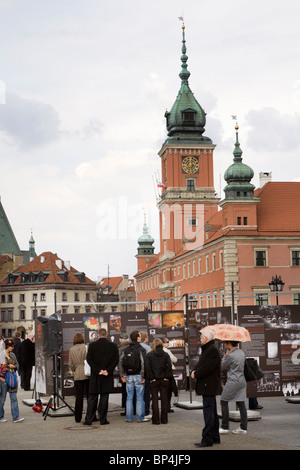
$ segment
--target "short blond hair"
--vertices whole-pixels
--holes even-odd
[[[140,332],[141,342],[144,342],[148,337],[148,333],[146,332]]]

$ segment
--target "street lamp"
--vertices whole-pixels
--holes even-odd
[[[278,306],[278,292],[284,291],[283,290],[283,288],[285,283],[282,280],[280,275],[278,278],[276,273],[276,277],[272,276],[272,280],[269,284],[269,285],[271,292],[276,292],[276,303]]]

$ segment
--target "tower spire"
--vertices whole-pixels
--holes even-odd
[[[190,73],[187,69],[187,63],[188,57],[186,54],[187,48],[186,50],[185,30],[185,26],[183,22],[182,27],[182,44],[181,67],[182,69],[179,75],[181,79],[183,84],[187,84],[188,86],[188,79],[190,75]]]

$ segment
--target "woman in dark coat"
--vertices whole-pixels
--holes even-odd
[[[98,334],[98,340],[89,344],[87,356],[87,361],[91,368],[88,403],[85,424],[91,425],[95,417],[98,399],[98,395],[100,394],[100,424],[102,425],[109,424],[107,417],[109,393],[113,391],[113,372],[119,361],[118,346],[114,343],[113,343],[107,339],[107,332],[104,328],[100,328]]]
[[[220,443],[219,426],[219,420],[217,412],[216,396],[221,394],[221,356],[219,350],[215,344],[214,335],[211,331],[207,331],[206,333],[201,335],[201,354],[195,370],[191,372],[191,377],[196,380],[196,391],[197,395],[202,395],[203,399],[203,411],[205,426],[202,432],[202,439],[200,443],[194,444],[199,447],[206,447],[211,446],[215,443]]]
[[[169,381],[172,377],[172,367],[169,355],[163,351],[163,344],[161,339],[155,338],[153,342],[151,351],[146,355],[146,374],[149,379],[152,398],[152,424],[167,424],[168,420],[168,416],[169,402],[168,397]],[[159,417],[158,395],[160,392],[161,406],[161,420]]]

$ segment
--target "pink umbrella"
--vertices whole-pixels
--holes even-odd
[[[209,325],[200,330],[201,334],[205,334],[205,331],[210,330],[215,334],[215,338],[224,341],[233,341],[244,342],[251,341],[251,338],[249,332],[246,328],[230,324],[216,324],[214,325]]]

